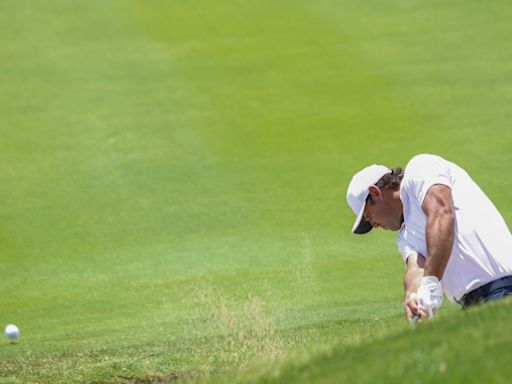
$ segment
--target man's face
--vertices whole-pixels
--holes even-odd
[[[370,186],[370,198],[366,205],[363,217],[366,221],[370,222],[374,228],[380,227],[386,230],[395,231],[400,230],[403,219],[402,205],[395,191],[385,190],[387,189],[381,190],[376,187],[373,190]]]

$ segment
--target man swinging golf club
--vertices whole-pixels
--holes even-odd
[[[450,301],[460,303],[464,308],[477,303],[491,301],[512,294],[512,236],[503,218],[491,201],[463,169],[455,164],[435,155],[421,154],[412,158],[403,172],[400,168],[390,169],[381,165],[372,165],[355,174],[348,187],[347,202],[357,217],[351,232],[362,235],[379,226],[385,230],[400,231],[397,239],[398,247],[406,265],[404,284],[404,310],[408,320],[430,318],[442,304],[444,292]]]

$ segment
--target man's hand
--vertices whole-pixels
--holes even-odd
[[[443,297],[443,293],[441,284],[438,278],[434,276],[427,276],[422,278],[420,286],[417,293],[417,296],[419,304],[419,313],[423,319],[428,313],[428,318],[431,318],[436,310],[442,305]]]
[[[416,293],[411,293],[406,296],[404,303],[404,309],[408,323],[409,322],[410,324],[415,315],[416,316],[421,316],[420,314],[420,310],[418,301],[418,297]]]

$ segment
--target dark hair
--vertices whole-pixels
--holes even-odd
[[[375,185],[381,189],[390,189],[395,190],[399,187],[401,182],[403,178],[403,172],[402,168],[398,167],[392,169],[391,172],[386,174],[379,179]]]
[[[386,174],[379,179],[375,184],[379,189],[384,189],[397,190],[399,187],[404,175],[402,168],[396,167],[391,170],[391,172]],[[372,203],[373,205],[373,201],[370,194],[369,194],[366,201]]]

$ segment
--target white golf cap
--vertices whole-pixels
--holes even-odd
[[[373,228],[371,224],[362,218],[365,208],[366,202],[369,192],[368,190],[369,186],[376,184],[380,178],[391,171],[387,166],[373,164],[363,169],[354,175],[348,187],[347,194],[347,202],[356,216],[356,219],[352,229],[352,233],[357,234],[364,234],[368,232]]]

